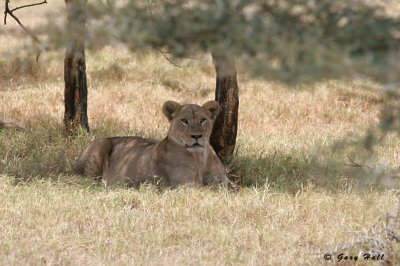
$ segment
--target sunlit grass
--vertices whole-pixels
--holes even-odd
[[[72,177],[61,177],[59,181],[35,181],[28,184],[21,183],[15,186],[9,178],[2,176],[0,185],[3,192],[0,197],[1,217],[0,226],[8,229],[0,232],[1,261],[20,264],[116,264],[211,264],[276,264],[283,265],[304,263],[314,265],[322,262],[322,255],[338,243],[346,242],[366,227],[372,225],[374,220],[395,204],[393,194],[372,192],[357,194],[333,194],[319,189],[307,188],[295,196],[284,193],[274,193],[267,188],[259,189],[244,189],[237,193],[204,189],[185,189],[167,190],[159,192],[152,187],[143,187],[138,190],[119,188],[108,190],[96,184],[79,181]]]

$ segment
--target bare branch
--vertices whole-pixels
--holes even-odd
[[[366,165],[365,165],[358,163],[348,155],[347,156],[347,157],[350,162],[351,163],[346,164],[346,165],[358,168],[366,168],[370,170],[373,170],[374,168],[370,166]]]
[[[33,40],[40,44],[41,44],[41,42],[28,28],[23,25],[20,21],[13,13],[7,12],[24,30],[30,35]]]
[[[25,5],[20,6],[12,9],[9,8],[10,0],[5,0],[4,22],[5,26],[7,22],[7,15],[10,15],[20,26],[25,32],[27,32],[30,37],[36,42],[40,45],[40,49],[35,60],[38,61],[40,55],[43,50],[48,50],[48,46],[43,46],[41,41],[25,26],[24,26],[18,18],[12,13],[20,9],[31,7],[44,4],[47,4],[47,0],[44,0],[41,2]]]
[[[10,10],[10,12],[13,12],[19,9],[30,7],[44,4],[47,4],[47,0],[42,1],[44,2],[30,4],[21,6],[18,7]]]
[[[185,68],[182,66],[177,64],[171,60],[172,59],[167,56],[168,53],[160,50],[161,51],[159,51],[168,62],[174,66],[179,68],[181,69]]]
[[[28,34],[34,41],[40,44],[42,44],[42,43],[27,27],[23,25],[19,19],[12,13],[15,11],[24,8],[40,5],[48,3],[47,2],[47,0],[44,0],[43,2],[26,5],[20,6],[13,9],[10,9],[9,6],[10,0],[5,0],[4,22],[4,25],[6,25],[7,21],[7,15],[10,15]]]
[[[183,69],[187,67],[189,67],[190,64],[189,63],[184,65],[180,65],[174,62],[171,58],[173,56],[171,52],[164,51],[156,49],[157,51],[161,53],[166,60],[174,66],[179,68]],[[185,56],[180,58],[185,59],[200,61],[200,59],[195,57],[194,57]],[[167,56],[170,55],[171,55],[171,57]]]
[[[5,4],[4,19],[4,25],[6,25],[7,16],[8,12],[7,13],[8,8],[9,0],[5,0]]]

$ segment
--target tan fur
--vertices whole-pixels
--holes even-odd
[[[20,131],[24,131],[24,128],[23,128],[15,123],[7,121],[1,120],[0,121],[0,129],[6,128],[10,128],[15,129]]]
[[[202,107],[194,104],[181,105],[177,102],[167,101],[163,106],[162,111],[169,121],[170,125],[167,137],[160,141],[138,137],[123,137],[101,138],[94,140],[81,154],[78,160],[76,169],[79,173],[96,178],[101,178],[109,185],[119,182],[126,182],[132,185],[137,185],[141,183],[151,181],[161,182],[173,187],[184,185],[193,185],[197,186],[212,183],[234,186],[232,182],[227,178],[224,167],[209,143],[209,139],[213,123],[221,108],[217,102],[213,101],[206,102]]]

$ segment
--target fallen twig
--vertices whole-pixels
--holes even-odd
[[[7,128],[13,128],[20,131],[25,131],[25,129],[17,124],[16,123],[2,120],[0,120],[0,129]]]

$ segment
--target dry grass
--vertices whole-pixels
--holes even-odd
[[[101,264],[170,265],[195,264],[210,265],[221,264],[292,265],[307,264],[316,265],[322,262],[321,247],[334,246],[336,242],[346,241],[356,237],[357,233],[395,204],[393,194],[372,192],[360,194],[333,194],[326,192],[318,192],[312,188],[307,188],[295,196],[284,193],[274,193],[268,189],[244,189],[237,193],[194,189],[181,189],[158,192],[151,187],[143,187],[139,190],[117,189],[106,190],[98,185],[86,184],[67,177],[57,181],[39,181],[15,186],[9,178],[3,176],[0,184],[3,192],[0,198],[2,218],[0,224],[4,229],[0,234],[1,261],[13,264],[74,264],[97,265]]]
[[[396,170],[400,161],[398,135],[390,135],[375,147],[373,154],[363,148],[362,140],[367,128],[377,129],[382,95],[376,90],[377,84],[365,81],[334,80],[293,88],[263,80],[253,80],[241,74],[239,78],[240,88],[240,116],[237,154],[233,172],[243,187],[236,193],[206,189],[160,190],[149,185],[137,190],[122,187],[106,188],[73,175],[72,168],[76,157],[85,145],[96,136],[135,135],[160,138],[164,136],[168,125],[160,110],[162,103],[167,100],[202,103],[214,97],[214,72],[209,55],[197,55],[198,60],[187,60],[185,69],[174,68],[158,53],[132,54],[120,47],[108,47],[86,55],[89,80],[89,114],[92,136],[82,134],[73,139],[64,138],[62,125],[63,105],[62,50],[43,54],[39,62],[34,62],[35,54],[26,60],[29,51],[21,50],[27,42],[14,26],[0,32],[0,93],[0,119],[14,120],[29,129],[25,132],[0,131],[0,228],[0,264],[64,265],[193,264],[318,265],[324,263],[323,254],[338,248],[333,261],[342,249],[345,254],[354,255],[369,248],[367,241],[361,243],[354,240],[382,237],[386,248],[382,250],[393,262],[400,261],[400,246],[373,226],[378,221],[380,227],[399,231],[396,224],[388,224],[378,219],[399,205],[399,196],[387,189],[400,186]],[[346,165],[348,155],[356,161],[368,166],[356,168]],[[360,265],[374,265],[359,259]]]

